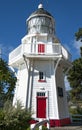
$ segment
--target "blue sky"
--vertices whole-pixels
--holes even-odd
[[[82,43],[78,42],[75,41],[75,38],[74,33],[78,31],[78,28],[82,27],[82,0],[29,0],[0,0],[0,48],[2,48],[2,57],[8,60],[8,55],[10,51],[11,51],[18,46],[21,42],[21,38],[22,38],[26,35],[27,29],[26,24],[26,20],[29,16],[30,14],[36,10],[37,10],[38,4],[42,1],[43,3],[44,8],[49,12],[51,13],[55,20],[56,26],[55,25],[56,33],[57,37],[58,37],[63,45],[69,50],[72,55],[73,58],[71,59],[75,59],[79,57],[79,47],[80,47]]]

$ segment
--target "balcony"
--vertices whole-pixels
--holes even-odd
[[[17,64],[18,63],[22,63],[23,57],[24,54],[27,58],[43,58],[44,60],[44,58],[48,59],[46,58],[50,59],[48,58],[52,59],[52,58],[54,59],[60,57],[58,56],[63,56],[66,60],[70,60],[71,58],[71,56],[65,48],[59,44],[56,43],[54,44],[55,43],[51,44],[53,43],[47,44],[40,43],[34,44],[31,43],[27,44],[22,44],[19,46],[9,54],[9,65]]]

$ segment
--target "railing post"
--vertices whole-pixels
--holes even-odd
[[[39,130],[42,130],[42,125],[40,125],[39,128]],[[39,122],[42,122],[42,119],[39,119]]]
[[[49,119],[39,119],[39,122],[35,124],[31,124],[31,130],[37,130],[35,129],[39,127],[39,130],[43,130],[42,129],[43,124],[47,123],[47,129],[49,130],[50,128],[50,123]]]
[[[49,130],[50,128],[50,121],[48,121],[47,124],[47,129]]]
[[[31,130],[34,130],[35,124],[31,124],[30,126]]]
[[[40,125],[39,128],[39,130],[42,130],[42,125]]]

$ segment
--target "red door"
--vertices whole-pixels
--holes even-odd
[[[46,97],[37,97],[37,118],[46,118]]]

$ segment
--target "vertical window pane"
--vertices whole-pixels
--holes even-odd
[[[41,97],[45,97],[45,92],[37,92],[37,96]]]
[[[43,72],[39,72],[39,78],[40,80],[43,79]]]

